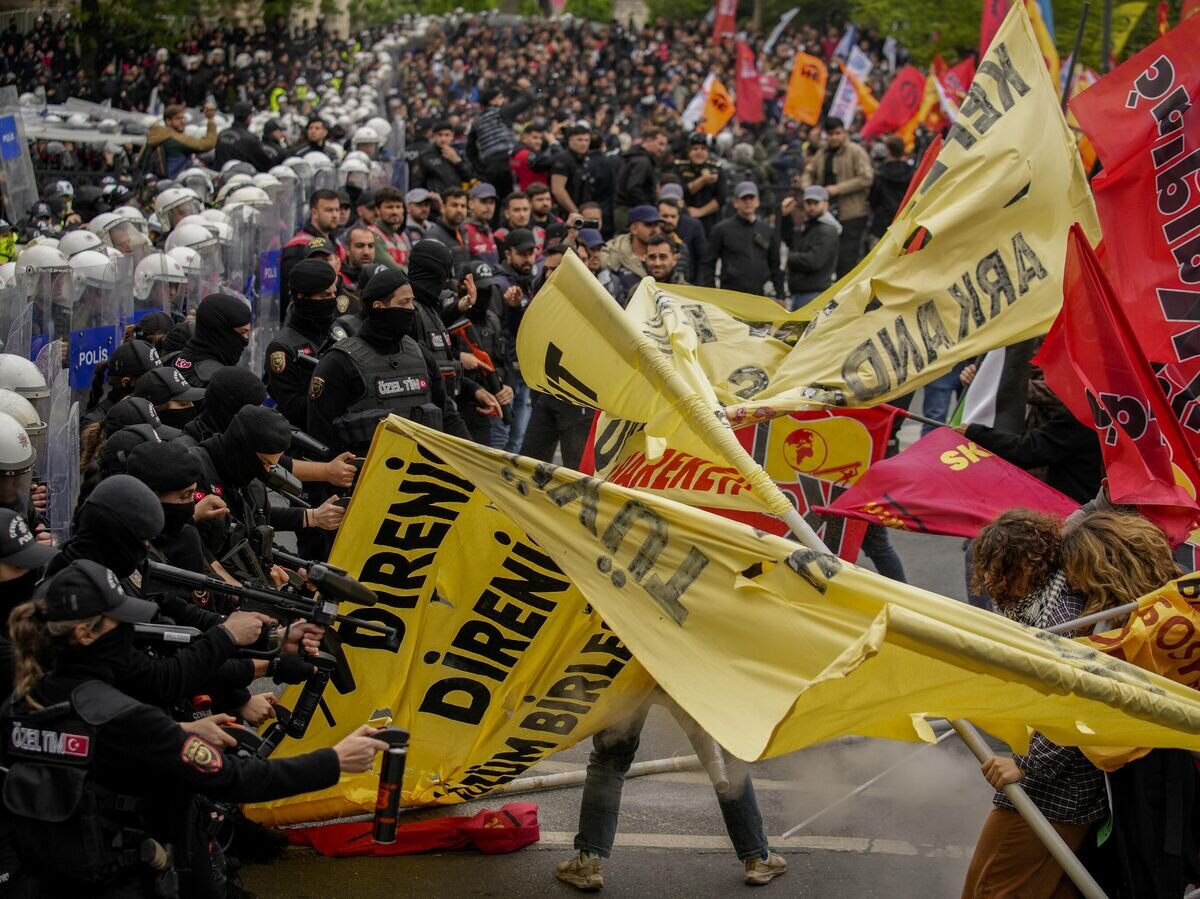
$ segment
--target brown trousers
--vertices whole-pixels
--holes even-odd
[[[1007,809],[993,808],[982,828],[967,874],[961,899],[1073,899],[1079,895],[1072,882],[1019,814]],[[1049,822],[1074,852],[1079,849],[1090,829],[1090,824],[1064,824]]]

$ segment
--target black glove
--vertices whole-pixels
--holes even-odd
[[[299,655],[288,653],[283,653],[274,657],[268,665],[268,676],[272,677],[276,683],[297,684],[305,683],[314,671],[314,666]]]

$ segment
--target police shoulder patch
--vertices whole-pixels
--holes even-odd
[[[349,308],[350,301],[349,297],[344,294],[339,294],[336,300],[336,308],[339,313],[345,313]]]
[[[269,366],[272,373],[276,374],[280,374],[285,371],[287,362],[286,353],[283,351],[274,351],[269,356]]]
[[[309,398],[315,400],[319,398],[323,391],[324,383],[324,379],[320,377],[312,377],[310,384]]]
[[[181,758],[184,763],[205,774],[217,774],[223,767],[223,755],[219,750],[200,737],[192,734],[186,739],[181,750]]]

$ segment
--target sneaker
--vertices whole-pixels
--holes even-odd
[[[783,857],[774,851],[768,850],[768,856],[765,860],[760,858],[753,858],[745,861],[745,873],[744,882],[749,885],[763,885],[787,871],[787,862]]]
[[[603,888],[602,859],[597,857],[589,857],[581,852],[579,855],[559,864],[556,868],[556,875],[558,879],[583,891],[597,891]]]

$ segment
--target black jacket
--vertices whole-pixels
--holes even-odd
[[[656,161],[642,146],[634,146],[623,155],[616,182],[615,201],[617,206],[632,207],[640,205],[654,205],[657,201]]]
[[[833,223],[819,219],[806,219],[799,227],[795,226],[790,216],[784,216],[782,223],[782,241],[788,245],[788,290],[793,294],[825,290],[833,283],[839,247],[840,231]]]
[[[243,161],[253,165],[258,172],[267,172],[275,163],[275,159],[265,151],[262,142],[242,124],[236,123],[218,135],[214,164],[218,171],[227,162],[233,160]]]
[[[870,189],[868,199],[871,211],[871,234],[882,236],[895,218],[916,169],[910,162],[902,160],[888,160],[882,164],[876,173]]]
[[[721,260],[720,288],[761,295],[765,284],[769,279],[774,286],[777,297],[783,297],[785,292],[784,278],[780,265],[780,239],[774,229],[762,218],[758,217],[752,223],[737,215],[719,222],[712,230],[702,270],[702,286],[716,286],[716,261]]]

